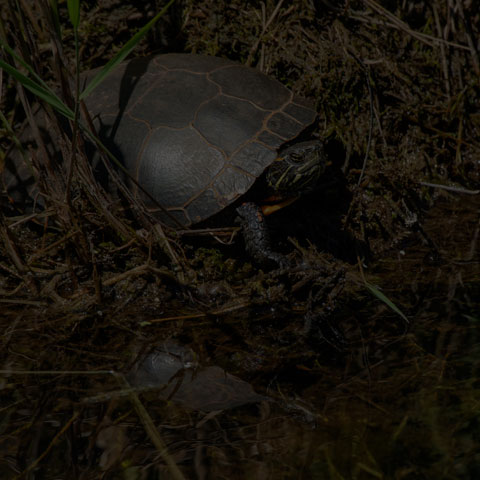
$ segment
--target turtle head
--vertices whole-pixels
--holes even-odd
[[[274,193],[284,197],[301,195],[313,191],[316,187],[321,174],[324,172],[327,162],[322,143],[319,141],[307,141],[292,145],[281,152],[279,156],[266,172],[266,179],[268,187],[272,189]]]

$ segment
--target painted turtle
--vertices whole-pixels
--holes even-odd
[[[101,137],[134,178],[158,203],[157,213],[165,219],[165,211],[182,226],[189,226],[207,219],[236,201],[248,191],[260,175],[266,179],[267,188],[282,198],[295,196],[313,189],[326,164],[320,141],[310,141],[294,144],[295,139],[316,119],[316,112],[306,100],[298,97],[280,83],[256,70],[222,58],[188,54],[163,54],[131,60],[122,64],[86,99],[87,106],[95,121]],[[260,261],[266,256],[252,244],[265,244],[262,250],[268,250],[265,229],[257,223],[263,220],[262,214],[248,203],[239,210],[245,228],[252,227],[246,238],[252,252]]]
[[[152,198],[144,198],[163,221],[186,227],[209,218],[240,199],[261,176],[266,182],[260,189],[264,198],[274,192],[278,198],[293,197],[313,189],[326,164],[321,143],[317,141],[294,143],[302,132],[315,122],[316,112],[308,101],[296,96],[282,84],[256,70],[222,58],[189,54],[163,54],[129,60],[120,65],[87,98],[86,103],[102,140],[136,181]],[[262,212],[251,202],[238,209],[244,228],[247,247],[258,261],[268,258],[279,263],[280,259],[269,247]],[[136,195],[142,191],[132,184]]]

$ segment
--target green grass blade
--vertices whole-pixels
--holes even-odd
[[[61,30],[60,19],[58,9],[58,0],[50,0],[50,2],[49,2],[53,20],[55,30],[57,34],[58,38],[61,38]]]
[[[164,14],[173,3],[176,0],[170,0],[155,17],[151,20],[130,39],[121,49],[98,73],[89,83],[80,96],[80,100],[85,99],[104,79],[117,65],[123,61],[145,35]]]
[[[17,61],[30,73],[37,83],[42,86],[45,90],[49,90],[52,95],[56,96],[50,88],[28,63],[24,60],[0,37],[0,45]],[[14,66],[10,68],[15,68]],[[7,62],[1,62],[6,63]]]
[[[15,67],[0,59],[0,68],[1,68],[11,75],[25,87],[40,98],[44,100],[65,116],[71,119],[73,118],[73,113],[62,101],[34,70],[30,65],[26,62],[4,41],[0,37],[0,45],[16,60],[30,73],[35,80],[33,80],[22,73]]]
[[[66,106],[53,92],[50,88],[46,88],[23,74],[13,66],[0,59],[0,68],[2,69],[12,76],[35,95],[48,103],[62,114],[68,118],[73,119],[73,111]]]
[[[69,18],[75,30],[78,30],[80,15],[80,1],[78,0],[67,0]]]
[[[387,297],[375,286],[366,281],[365,280],[365,285],[370,292],[381,301],[386,304],[389,308],[399,315],[408,325],[409,321],[405,314]]]

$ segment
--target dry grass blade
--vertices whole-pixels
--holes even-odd
[[[131,387],[125,377],[121,374],[113,373],[113,374],[121,386],[127,389],[130,400],[143,424],[146,431],[149,437],[155,446],[159,454],[166,464],[173,479],[176,480],[185,480],[185,478],[173,459],[169,454],[167,447],[160,435],[151,417],[143,405],[135,391]]]
[[[39,292],[34,280],[33,276],[29,275],[32,273],[28,265],[26,265],[22,259],[22,255],[19,253],[17,245],[19,244],[13,237],[12,233],[8,229],[3,213],[0,211],[0,238],[3,242],[7,254],[10,258],[17,271],[19,276],[21,276],[33,295],[37,296]]]
[[[244,63],[247,65],[251,65],[254,56],[257,50],[259,45],[263,40],[263,38],[273,21],[278,14],[282,5],[284,0],[279,0],[268,20],[263,22],[263,26],[262,31],[254,44],[251,48],[247,61]],[[263,1],[262,3],[262,8],[265,8]]]
[[[466,18],[463,7],[463,0],[456,0],[456,6],[463,22],[466,30],[466,35],[473,62],[473,67],[477,76],[480,77],[480,62],[478,49],[475,45],[474,39],[471,30],[470,19]]]
[[[80,412],[75,412],[70,418],[66,424],[62,427],[51,441],[45,450],[37,457],[35,461],[28,466],[17,478],[25,478],[29,472],[36,468],[44,458],[48,456],[49,453],[56,444],[61,437],[70,428],[73,423],[79,416]]]
[[[387,24],[405,32],[422,42],[432,47],[437,43],[442,43],[446,45],[464,50],[469,50],[468,46],[449,41],[416,31],[385,8],[381,6],[373,0],[363,0],[363,3],[374,11],[388,19],[391,23]],[[352,16],[353,18],[357,18],[356,16]]]
[[[474,190],[468,189],[461,187],[457,186],[447,185],[438,184],[430,182],[422,182],[419,182],[419,184],[428,187],[441,189],[452,192],[456,193],[472,195],[477,195],[480,193],[480,189]]]

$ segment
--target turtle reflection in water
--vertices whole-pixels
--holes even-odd
[[[234,376],[229,374],[219,367],[213,366],[195,368],[195,355],[190,349],[169,342],[151,352],[138,361],[128,376],[129,383],[138,388],[155,389],[161,398],[171,400],[191,409],[207,412],[230,409],[246,404],[265,401],[270,399],[256,393],[250,384]]]

